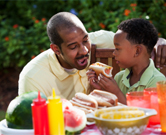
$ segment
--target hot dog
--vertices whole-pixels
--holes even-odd
[[[105,107],[117,106],[118,104],[118,100],[117,96],[113,94],[108,92],[95,89],[95,90],[92,91],[89,95],[89,96],[93,98],[97,101],[99,107],[100,106],[107,106]]]
[[[107,77],[112,77],[112,73],[113,67],[111,66],[109,66],[105,64],[98,62],[94,63],[89,66],[89,69],[91,69],[95,71],[97,76],[99,76],[100,73]]]
[[[74,105],[72,106],[77,106],[83,108],[89,109],[90,110],[94,110],[98,108],[98,105],[96,100],[83,93],[77,93],[76,92],[75,97],[71,98],[73,99],[69,101]]]

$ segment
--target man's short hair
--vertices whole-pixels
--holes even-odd
[[[75,24],[71,18],[72,17],[74,17],[78,19],[77,16],[76,16],[73,14],[69,12],[61,12],[59,13],[58,13],[51,17],[49,21],[48,20],[47,29],[47,33],[51,43],[58,45],[58,46],[61,50],[61,45],[63,42],[63,40],[59,34],[59,31],[63,29],[72,29],[70,28],[75,27]]]

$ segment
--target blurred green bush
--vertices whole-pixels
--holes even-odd
[[[166,0],[38,0],[34,1],[26,0],[19,0],[15,1],[9,0],[11,1],[0,1],[0,64],[0,69],[8,67],[22,67],[33,58],[41,52],[49,48],[50,43],[46,31],[46,24],[50,17],[58,12],[65,11],[71,12],[76,15],[81,19],[85,26],[88,32],[96,31],[102,29],[111,31],[116,32],[117,28],[121,21],[131,18],[145,18],[155,25],[158,30],[160,37],[166,38],[166,34],[165,30],[166,26],[166,14],[165,16],[166,8]]]

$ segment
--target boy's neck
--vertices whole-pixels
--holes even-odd
[[[132,74],[130,76],[130,86],[131,86],[139,81],[142,75],[149,65],[150,64],[150,60],[149,59],[146,61],[141,61],[140,64],[138,64],[135,66],[131,68],[132,72]]]

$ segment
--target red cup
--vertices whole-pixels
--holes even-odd
[[[129,92],[126,94],[127,104],[128,106],[132,106],[146,108],[150,108],[150,96],[146,95],[145,96],[143,91],[136,91],[134,92]]]
[[[152,125],[160,124],[160,121],[159,108],[158,100],[157,89],[156,87],[151,87],[153,88],[148,88],[144,89],[144,94],[149,96],[150,98],[150,107],[151,109],[155,109],[157,111],[157,115],[153,116],[150,117],[149,122],[149,126]]]

